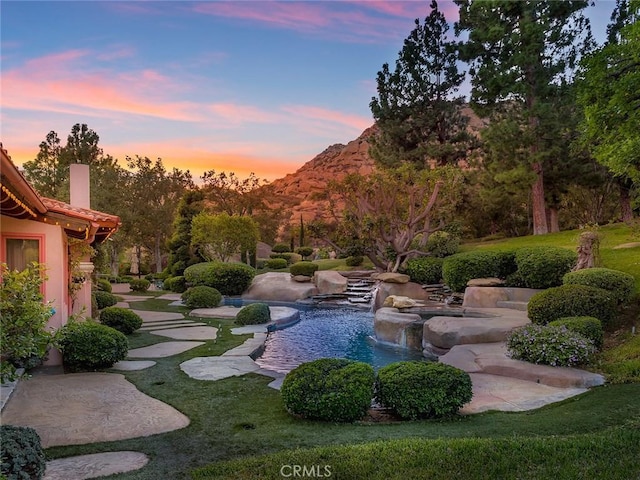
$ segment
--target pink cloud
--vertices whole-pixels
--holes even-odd
[[[326,128],[327,124],[332,125],[344,130],[344,126],[350,129],[357,135],[374,123],[372,118],[340,112],[319,107],[302,105],[283,106],[284,111],[296,117],[293,121],[297,124],[302,123],[298,120],[301,116],[305,122],[315,122],[316,126],[322,125]]]
[[[249,105],[242,105],[231,103],[216,103],[208,106],[209,111],[228,122],[235,124],[247,123],[251,122],[258,123],[272,123],[281,121],[282,117],[275,113],[271,112]]]
[[[406,18],[415,18],[415,14],[407,17],[406,13],[399,18],[394,15],[389,15],[390,11],[403,12],[405,10],[382,6],[367,9],[362,7],[369,4],[366,2],[294,2],[265,1],[261,2],[212,2],[195,4],[193,10],[198,13],[255,22],[278,28],[293,30],[306,34],[319,35],[330,38],[363,43],[384,42],[405,34],[408,23]]]

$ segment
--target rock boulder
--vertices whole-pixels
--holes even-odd
[[[317,288],[311,283],[302,283],[294,281],[289,273],[269,272],[264,274],[258,275],[254,278],[250,287],[242,296],[243,299],[253,300],[276,301],[293,302],[310,297],[318,293]]]
[[[314,275],[314,282],[319,294],[329,294],[342,293],[347,290],[347,278],[340,274],[339,272],[326,270],[328,271],[316,271]]]

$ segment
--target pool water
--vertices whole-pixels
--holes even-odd
[[[426,360],[420,353],[402,348],[379,344],[374,340],[373,313],[346,308],[316,308],[300,312],[301,321],[292,326],[270,333],[265,344],[265,351],[256,361],[261,367],[282,373],[286,373],[302,363],[322,358],[346,358],[365,362],[377,369],[390,363],[403,360]]]

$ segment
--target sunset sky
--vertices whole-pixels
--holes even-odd
[[[162,157],[165,166],[190,170],[196,179],[206,170],[234,172],[243,179],[251,172],[270,181],[293,172],[331,144],[349,142],[373,123],[368,103],[376,93],[375,78],[385,61],[393,65],[415,18],[427,16],[429,1],[161,1],[64,1],[1,1],[0,139],[17,165],[34,158],[48,131],[55,130],[64,143],[74,123],[85,123],[99,134],[102,149],[123,163],[126,156]],[[602,0],[588,10],[595,36],[601,40],[615,2]],[[451,1],[438,2],[450,21],[457,20],[457,8]]]

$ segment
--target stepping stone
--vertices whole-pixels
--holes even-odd
[[[225,357],[236,356],[246,356],[253,357],[264,348],[264,345],[267,337],[267,333],[256,333],[253,338],[249,338],[241,345],[225,352],[221,355]]]
[[[212,357],[197,357],[182,363],[180,367],[189,377],[200,380],[209,380],[213,381],[228,378],[234,376],[239,376],[260,370],[260,366],[255,363],[249,356],[235,357],[220,357],[214,356]]]
[[[169,341],[135,349],[129,350],[128,354],[128,358],[162,358],[176,355],[205,344],[205,342],[184,341],[180,342],[179,341],[173,342]]]
[[[128,302],[120,301],[114,305],[115,307],[124,308],[130,308],[130,306]]]
[[[247,334],[266,333],[268,332],[267,324],[263,324],[259,325],[249,325],[240,327],[236,327],[231,329],[231,333],[234,335],[243,335]]]
[[[545,405],[564,400],[587,391],[585,388],[559,388],[519,379],[480,373],[471,373],[470,376],[472,381],[473,395],[471,402],[467,404],[459,411],[463,414],[472,414],[491,410],[506,411],[525,411],[539,408]]]
[[[121,301],[128,302],[133,302],[144,301],[152,298],[154,297],[147,296],[135,295],[131,295],[119,293],[115,293],[116,297],[120,297]]]
[[[135,310],[131,310],[140,316],[144,322],[166,321],[173,320],[184,320],[184,315],[179,313],[167,312],[143,311]]]
[[[193,317],[216,318],[235,318],[237,314],[241,308],[230,306],[220,306],[222,307],[208,308],[201,308],[192,310],[189,315]]]
[[[143,322],[141,328],[160,328],[164,326],[174,326],[187,325],[191,325],[197,323],[190,320],[185,319],[181,320],[160,321],[152,322]],[[207,325],[202,323],[198,323],[201,325]]]
[[[149,331],[149,333],[170,338],[181,340],[212,340],[216,339],[218,329],[210,326],[192,326],[188,327],[176,328]]]
[[[143,467],[148,463],[149,459],[145,454],[139,452],[127,451],[120,451],[118,452],[109,452],[77,456],[58,459],[47,462],[45,474],[42,480],[83,480],[137,470]]]
[[[127,371],[136,371],[145,369],[154,366],[158,362],[152,361],[130,361],[124,360],[118,362],[111,367],[116,370]]]
[[[147,324],[142,326],[139,330],[144,331],[158,330],[176,328],[181,327],[204,326],[209,326],[205,323],[199,323],[193,322],[191,323],[184,323],[160,325]]]
[[[40,437],[43,448],[65,445],[73,445],[116,441],[164,433],[186,427],[189,423],[188,417],[172,407],[141,392],[120,373],[94,372],[70,374],[34,375],[28,381],[20,382],[0,416],[1,423],[34,428]],[[67,474],[66,479],[76,478]]]
[[[181,300],[181,294],[179,293],[167,293],[157,297],[156,298],[164,300],[170,300],[172,301]]]

